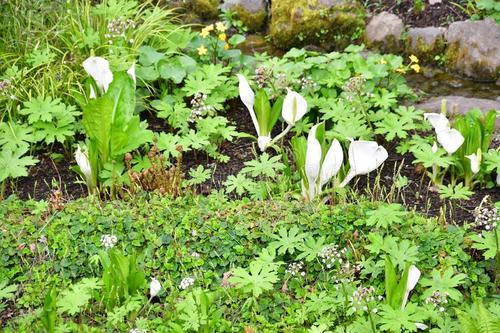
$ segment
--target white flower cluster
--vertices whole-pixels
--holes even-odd
[[[347,252],[346,248],[339,250],[338,246],[334,245],[328,245],[323,248],[318,254],[318,255],[321,259],[320,258],[321,263],[327,267],[329,269],[335,266],[336,263],[342,264],[343,261],[342,256]]]
[[[262,89],[263,88],[267,86],[271,83],[273,75],[272,69],[270,67],[264,66],[258,66],[255,71],[254,80],[257,84],[258,87]]]
[[[190,257],[196,258],[200,258],[201,256],[198,252],[194,251],[190,254],[192,256]]]
[[[134,328],[134,329],[129,330],[129,333],[146,333],[146,331],[138,328]]]
[[[180,289],[184,290],[193,285],[195,281],[195,279],[190,277],[186,277],[188,278],[183,278],[180,283],[179,286]]]
[[[105,34],[105,38],[111,38],[126,37],[126,32],[129,28],[134,29],[136,28],[136,25],[134,21],[130,19],[125,20],[123,17],[119,17],[121,18],[111,20],[107,25],[108,34]]]
[[[107,249],[113,248],[116,245],[117,241],[117,237],[114,235],[104,234],[106,235],[101,236],[101,237],[100,241],[103,247]]]
[[[192,100],[190,101],[192,110],[190,116],[189,121],[193,123],[195,121],[208,113],[213,110],[213,107],[206,104],[207,95],[202,93],[196,93]]]
[[[432,295],[425,300],[426,305],[427,304],[431,304],[435,307],[439,307],[438,308],[440,312],[444,312],[446,307],[442,306],[448,303],[448,298],[449,294],[446,292],[442,293],[438,291],[435,291]]]
[[[375,288],[372,286],[367,288],[367,287],[360,286],[355,290],[350,298],[350,305],[354,311],[369,311],[368,304],[375,301]],[[371,310],[374,314],[378,312],[378,308],[374,308]],[[383,297],[379,295],[377,298],[379,301],[383,299]]]
[[[287,269],[286,272],[287,273],[293,276],[300,276],[304,277],[306,274],[304,270],[303,271],[304,266],[303,262],[294,262],[289,264]]]
[[[310,89],[314,89],[318,87],[318,84],[314,81],[313,81],[312,77],[308,76],[306,77],[302,77],[299,81],[300,86],[302,91]]]
[[[477,207],[474,212],[475,220],[475,224],[479,229],[483,229],[489,231],[495,229],[497,225],[500,220],[500,215],[495,207],[490,208],[488,207]]]

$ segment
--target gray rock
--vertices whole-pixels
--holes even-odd
[[[427,100],[416,105],[415,107],[419,109],[425,110],[427,112],[432,112],[437,113],[441,112],[441,101],[446,98],[448,107],[450,111],[453,105],[457,105],[457,111],[462,114],[464,114],[469,110],[473,108],[480,108],[484,113],[492,109],[500,111],[500,100],[494,100],[478,98],[471,98],[459,96],[452,96],[446,96],[434,97]],[[500,130],[500,119],[497,119],[495,128],[495,132]]]
[[[424,28],[410,28],[407,33],[406,48],[407,53],[416,55],[422,62],[429,63],[433,62],[435,56],[440,55],[445,51],[445,40],[444,35],[446,31],[446,28],[430,27],[426,27]]]
[[[461,21],[452,23],[449,27],[446,34],[446,39],[449,45],[447,51],[447,55],[448,67],[462,74],[478,80],[489,81],[495,81],[499,78],[500,70],[500,25],[496,24],[492,19],[477,21]]]
[[[268,14],[267,11],[267,4],[265,0],[225,0],[221,6],[222,10],[229,10],[234,11],[237,15],[238,19],[242,21],[244,25],[248,27],[250,31],[258,31],[262,30],[265,26]]]
[[[370,47],[379,48],[385,51],[396,51],[400,46],[401,35],[404,29],[403,21],[396,15],[386,12],[381,12],[372,18],[366,27],[365,34],[365,42]]]
[[[232,9],[232,8],[240,6],[248,12],[251,13],[256,13],[262,10],[266,11],[267,10],[266,1],[264,0],[225,0],[221,7],[224,10]]]

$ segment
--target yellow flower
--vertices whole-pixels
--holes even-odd
[[[209,32],[213,31],[214,29],[214,25],[212,24],[209,25],[204,28],[205,29]]]
[[[415,64],[410,66],[416,73],[419,73],[421,68],[420,67],[418,64]]]
[[[206,55],[208,50],[202,45],[198,48],[197,49],[198,53],[200,56],[205,55]]]
[[[216,25],[217,32],[218,31],[222,33],[226,31],[227,29],[224,23],[222,22],[217,22]]]
[[[409,57],[411,62],[416,63],[420,62],[419,61],[419,59],[414,55],[412,55]]]
[[[200,33],[200,35],[204,38],[206,38],[210,33],[210,31],[209,31],[205,28],[203,28]]]
[[[385,59],[381,58],[380,60],[380,64],[387,64],[387,61]]]
[[[230,47],[228,43],[225,43],[224,48],[224,50],[228,50]]]
[[[222,33],[218,35],[218,38],[222,41],[226,41],[227,37],[225,33]]]
[[[395,70],[395,71],[402,74],[405,74],[406,72],[405,68],[401,67],[400,67]]]

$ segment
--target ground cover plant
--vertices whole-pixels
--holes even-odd
[[[461,114],[443,99],[441,113],[427,113],[413,105],[421,96],[407,83],[406,75],[422,73],[421,61],[414,55],[379,54],[357,44],[334,52],[293,48],[279,54],[241,52],[249,31],[231,10],[204,24],[182,25],[178,13],[160,2],[127,0],[83,1],[38,1],[14,0],[0,7],[0,328],[6,332],[178,332],[496,332],[500,331],[498,289],[500,262],[499,218],[500,150],[495,126],[498,110],[471,109]],[[482,0],[472,12],[494,16],[494,6]]]

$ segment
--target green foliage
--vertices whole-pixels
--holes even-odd
[[[422,279],[421,284],[426,287],[429,287],[425,291],[422,296],[424,298],[431,296],[434,292],[438,291],[442,294],[447,293],[451,299],[458,301],[462,299],[462,294],[455,288],[464,283],[466,276],[464,273],[455,274],[454,270],[450,267],[441,272],[435,268],[432,272],[432,279],[424,278]]]
[[[472,191],[470,191],[468,187],[463,185],[462,183],[459,184],[455,186],[454,187],[451,183],[447,186],[442,185],[440,186],[439,187],[440,198],[444,199],[457,200],[467,200],[471,197],[470,196],[474,194]]]
[[[236,287],[245,293],[250,293],[255,298],[259,297],[262,293],[273,289],[273,285],[278,281],[278,276],[275,267],[264,262],[258,260],[250,262],[248,270],[240,267],[235,269],[233,272],[233,276],[230,278],[230,282],[235,283]]]
[[[491,312],[480,302],[475,302],[469,309],[465,311],[461,310],[457,310],[457,316],[460,323],[461,332],[466,333],[491,333],[500,331],[500,320],[497,312],[496,314]]]
[[[4,182],[6,179],[13,178],[28,176],[27,167],[34,165],[39,161],[29,156],[23,156],[27,153],[27,148],[17,148],[14,150],[2,149],[0,152],[0,183]]]
[[[485,260],[491,259],[495,258],[498,254],[500,250],[500,246],[498,236],[498,229],[493,231],[484,231],[480,234],[474,234],[469,237],[474,241],[472,248],[479,250],[484,250],[483,255]]]

